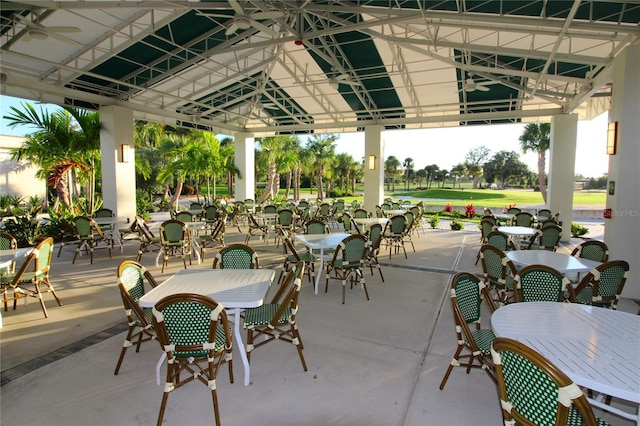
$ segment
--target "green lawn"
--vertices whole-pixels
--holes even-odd
[[[454,206],[464,206],[471,203],[476,207],[498,207],[502,208],[512,204],[523,206],[544,204],[541,193],[530,190],[509,189],[505,190],[439,189],[429,189],[431,190],[402,192],[398,191],[391,193],[386,191],[385,195],[395,199],[410,197],[425,199],[425,204],[432,205],[444,205],[448,203]],[[605,205],[606,195],[605,191],[597,192],[575,191],[573,203],[577,205]],[[318,193],[314,190],[311,194],[309,188],[301,188],[301,197],[315,199]],[[222,196],[227,195],[227,186],[217,186],[217,195]],[[349,203],[354,199],[362,200],[362,194],[358,197],[340,197]],[[202,186],[200,191],[206,194],[206,187]],[[284,197],[284,189],[280,190],[280,196]]]

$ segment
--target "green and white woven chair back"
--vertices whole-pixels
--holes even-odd
[[[329,215],[331,210],[331,206],[327,203],[323,203],[319,206],[319,210],[318,210],[320,215],[325,216]]]
[[[490,222],[491,223],[495,226],[499,225],[498,224],[498,221],[496,217],[490,214],[487,214],[483,216],[482,215],[481,222],[485,220]]]
[[[174,222],[166,222],[162,225],[161,232],[164,242],[169,243],[182,243],[186,236],[186,225],[180,221]]]
[[[93,238],[93,227],[90,219],[85,217],[76,217],[74,220],[75,225],[78,236],[82,239]]]
[[[190,212],[180,212],[176,214],[176,219],[183,222],[192,222],[195,220],[194,215]]]
[[[326,233],[327,229],[326,230],[326,225],[324,222],[317,220],[310,220],[306,225],[306,234],[322,234]]]
[[[506,265],[504,260],[506,257],[502,251],[492,246],[486,245],[481,247],[481,260],[485,279],[491,281],[492,283],[505,284],[506,272]]]
[[[558,226],[548,226],[539,231],[539,248],[547,250],[554,250],[558,247],[562,234],[562,228]]]
[[[521,209],[516,207],[512,207],[512,208],[507,209],[507,214],[512,214],[514,215],[522,211],[521,210]]]
[[[608,250],[605,244],[595,241],[587,241],[580,246],[578,254],[578,257],[601,262],[605,262],[608,257]]]
[[[599,272],[599,277],[598,294],[594,294],[595,302],[602,298],[612,298],[616,296],[619,297],[623,286],[626,280],[627,272],[629,268],[627,263],[623,261],[611,261],[597,268]],[[592,271],[593,274],[596,271]]]
[[[382,239],[382,232],[383,232],[381,224],[373,224],[369,229],[369,234],[368,236],[370,247],[373,251],[377,250],[380,246]]]
[[[501,359],[502,370],[509,402],[516,411],[535,424],[542,425],[555,425],[558,406],[559,388],[544,371],[524,357],[514,352],[503,351],[498,355]]]
[[[215,206],[207,206],[204,210],[204,216],[205,220],[210,221],[216,220],[219,216],[219,211],[217,207]]]
[[[485,285],[482,282],[469,275],[460,275],[455,282],[455,288],[452,293],[452,297],[455,295],[457,303],[464,317],[465,322],[468,324],[478,322],[481,317],[481,285]]]
[[[294,220],[294,214],[292,210],[288,209],[283,209],[278,212],[278,222],[280,226],[290,226],[293,224]]]
[[[303,200],[298,203],[298,208],[303,209],[305,209],[309,207],[309,203],[307,201]]]
[[[278,209],[277,206],[273,205],[265,205],[262,210],[263,210],[263,213],[269,214],[273,214],[277,213]]]
[[[212,309],[202,304],[190,301],[180,301],[166,306],[162,311],[163,322],[166,329],[169,342],[168,345],[175,345],[176,351],[174,354],[181,357],[196,356],[203,356],[207,354],[209,350],[196,350],[192,352],[185,352],[181,350],[180,346],[190,346],[201,347],[211,341],[210,336],[212,332],[211,327],[217,325],[215,321],[212,321]],[[215,334],[215,351],[223,350],[225,339],[223,327],[216,327]],[[155,311],[153,315],[157,315]]]
[[[53,241],[51,238],[47,238],[39,243],[37,247],[38,251],[37,264],[37,269],[40,273],[48,271],[52,254],[53,248]]]
[[[531,265],[520,270],[514,278],[515,285],[522,297],[522,301],[527,302],[538,301],[561,302],[565,288],[569,281],[559,272],[543,265]]]
[[[245,247],[238,247],[228,246],[215,254],[221,269],[254,269],[257,261],[257,254],[253,251],[249,250]]]
[[[509,236],[499,231],[494,230],[487,235],[487,239],[486,243],[499,249],[503,251],[507,251],[510,250],[510,243]]]
[[[103,208],[96,210],[94,213],[94,217],[97,218],[110,218],[114,215],[112,210],[104,208]]]
[[[537,215],[539,219],[542,218],[547,218],[547,219],[552,217],[552,213],[551,210],[547,209],[540,209],[539,211],[538,209]]]
[[[342,265],[345,269],[349,267],[354,268],[360,267],[364,257],[366,246],[366,238],[360,235],[345,238],[340,244],[340,248],[342,252]]]
[[[131,297],[134,301],[138,302],[141,297],[145,294],[143,272],[139,267],[132,265],[128,265],[121,270],[120,281]]]
[[[403,233],[405,228],[405,226],[407,219],[404,215],[397,215],[390,218],[390,231],[392,235],[399,235]]]
[[[384,212],[380,206],[376,206],[375,209],[375,213],[377,218],[384,218],[385,216]]]
[[[354,218],[366,218],[368,217],[368,213],[366,210],[359,208],[354,211]]]
[[[531,227],[533,223],[533,216],[530,214],[526,212],[519,212],[515,214],[514,219],[514,225],[519,226],[527,227]]]
[[[17,247],[17,243],[15,239],[11,235],[4,233],[0,233],[0,250],[5,250],[16,249]]]
[[[480,228],[483,239],[487,239],[488,235],[492,232],[496,230],[496,224],[490,221],[490,220],[483,219],[480,223]]]
[[[415,219],[413,212],[409,211],[407,211],[404,215],[406,219],[405,226],[405,231],[409,230],[413,225],[413,223]]]

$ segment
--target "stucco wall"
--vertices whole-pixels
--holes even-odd
[[[10,195],[24,197],[37,196],[44,200],[46,193],[46,184],[45,180],[36,178],[37,167],[35,167],[29,163],[19,163],[10,160],[10,149],[19,147],[24,139],[23,137],[4,135],[0,135],[0,195]]]

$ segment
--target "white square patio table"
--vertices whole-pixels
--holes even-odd
[[[190,233],[190,237],[192,249],[197,261],[197,265],[201,263],[201,259],[200,250],[201,247],[195,234],[199,231],[205,230],[209,227],[209,223],[205,221],[196,221],[192,222],[184,222],[189,229]],[[162,250],[159,250],[155,262],[156,267],[158,267],[160,263],[159,263],[162,256]]]
[[[245,348],[240,331],[240,312],[244,309],[258,307],[264,303],[264,299],[275,275],[275,270],[269,269],[249,269],[245,270],[229,269],[202,269],[200,270],[181,270],[153,289],[140,298],[139,305],[144,308],[151,308],[162,298],[170,295],[182,293],[193,293],[209,296],[228,309],[232,309],[234,317],[234,339],[239,350],[244,368],[244,385],[248,386],[250,382],[250,368]]]
[[[549,266],[563,273],[577,273],[588,272],[602,264],[596,261],[577,257],[562,253],[554,252],[546,250],[519,250],[515,251],[509,251],[504,254],[515,264],[521,267],[537,264]]]
[[[317,273],[315,283],[315,294],[318,294],[318,288],[319,282],[324,266],[324,250],[336,248],[340,242],[351,235],[347,233],[331,233],[329,234],[304,234],[295,236],[296,240],[300,242],[311,250],[318,250],[319,252],[320,266]]]
[[[384,227],[389,220],[388,218],[354,218],[353,221],[358,224],[363,225],[365,231],[371,226],[375,224],[380,224]]]
[[[528,302],[509,304],[499,308],[492,314],[491,325],[496,336],[511,338],[531,347],[548,359],[565,373],[578,385],[592,390],[602,395],[608,395],[640,405],[640,316],[619,311],[579,304],[552,302]],[[630,413],[605,404],[599,399],[589,401],[595,406],[632,420],[639,424],[640,412]]]
[[[531,237],[537,234],[537,229],[528,227],[520,226],[499,226],[498,230],[506,234],[514,240],[515,237],[520,237],[524,238]],[[517,246],[521,248],[519,243]]]
[[[12,262],[24,256],[25,257],[29,255],[33,249],[33,247],[28,247],[24,248],[10,249],[4,250],[0,250],[0,269],[10,266]]]

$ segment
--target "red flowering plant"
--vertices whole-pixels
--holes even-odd
[[[453,208],[448,202],[444,208],[444,212],[448,212],[449,213],[453,212]]]
[[[476,213],[476,212],[472,204],[470,204],[465,207],[465,213],[466,217],[470,218],[474,216]]]
[[[507,206],[507,207],[502,210],[502,213],[508,213],[509,209],[517,207],[516,206],[515,202],[514,204],[511,204]]]

